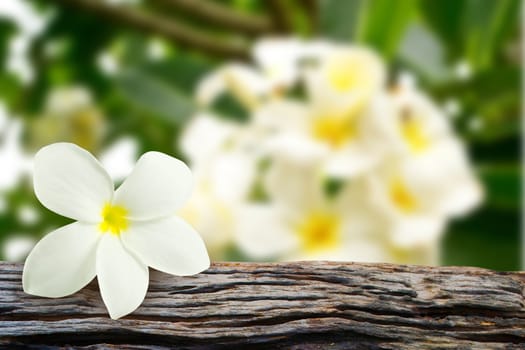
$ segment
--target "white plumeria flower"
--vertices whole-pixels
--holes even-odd
[[[237,203],[245,200],[254,180],[256,158],[239,144],[242,129],[237,125],[223,121],[210,114],[199,114],[192,120],[180,139],[181,147],[190,160],[195,180],[195,190],[187,203],[179,212],[181,216],[187,220],[201,233],[212,257],[216,259],[222,259],[225,248],[232,243],[232,236],[235,226],[234,213]]]
[[[239,210],[236,238],[239,247],[244,253],[256,259],[303,260],[348,260],[373,262],[388,260],[386,247],[380,242],[384,241],[380,235],[375,235],[381,231],[373,229],[376,223],[360,206],[358,200],[347,200],[347,195],[339,196],[332,201],[324,195],[322,184],[322,179],[314,166],[286,163],[279,161],[272,165],[267,176],[266,187],[272,202],[268,203],[247,204]]]
[[[218,117],[208,112],[202,112],[192,117],[185,128],[178,142],[185,156],[189,157],[192,165],[197,163],[202,164],[208,163],[215,155],[233,142],[242,131],[239,125],[226,121],[222,120]]]
[[[383,140],[377,137],[378,133],[374,124],[380,121],[376,118],[370,118],[369,114],[375,113],[372,105],[359,116],[350,119],[337,113],[327,105],[322,108],[291,100],[282,99],[265,104],[254,115],[254,128],[262,129],[264,137],[262,143],[267,152],[279,158],[286,158],[293,162],[318,163],[326,174],[337,177],[354,177],[367,171],[379,162],[384,152]]]
[[[192,186],[191,172],[181,161],[158,152],[148,152],[140,158],[132,172],[116,191],[108,174],[90,153],[73,144],[58,143],[44,147],[36,154],[34,162],[34,186],[36,196],[45,207],[59,214],[78,221],[60,228],[47,235],[37,244],[28,257],[24,266],[23,279],[24,291],[30,294],[47,297],[62,297],[75,293],[97,276],[102,298],[112,319],[117,319],[134,311],[144,299],[148,285],[148,266],[167,273],[182,276],[196,274],[208,268],[210,263],[203,241],[193,228],[173,213],[188,199]]]
[[[457,141],[451,139],[434,146],[424,154],[415,156],[397,159],[386,164],[367,178],[369,189],[369,198],[382,215],[387,218],[391,238],[394,244],[400,247],[410,247],[421,246],[438,241],[443,233],[446,222],[449,217],[464,215],[482,202],[483,192],[481,186],[470,170],[467,158],[461,144]]]
[[[304,52],[304,44],[298,38],[270,38],[260,40],[255,44],[252,50],[253,57],[272,87],[275,92],[288,88],[297,81],[300,72],[299,68],[301,59]]]
[[[6,261],[15,262],[20,262],[24,260],[27,256],[32,248],[35,246],[36,242],[35,238],[27,234],[14,233],[7,236],[3,244],[3,256]]]
[[[385,146],[392,152],[402,155],[410,156],[422,154],[431,149],[433,145],[450,138],[454,136],[447,117],[429,98],[421,93],[415,88],[404,85],[400,85],[393,88],[389,94],[384,95],[377,99],[379,108],[377,113],[372,114],[371,117],[378,119],[375,123],[381,130],[383,137]]]
[[[53,115],[65,116],[79,111],[80,110],[93,106],[93,98],[89,90],[82,86],[74,86],[70,87],[66,87],[54,88],[48,96],[46,102],[46,111]]]
[[[261,101],[271,90],[271,86],[270,82],[262,73],[247,65],[235,63],[232,63],[219,68],[203,78],[198,85],[195,93],[197,102],[202,106],[209,106],[222,94],[227,92],[233,95],[243,106],[249,110],[257,108]]]
[[[384,65],[379,56],[366,48],[338,45],[332,45],[332,49],[325,51],[318,63],[305,72],[306,85],[309,97],[314,105],[327,106],[340,115],[351,119],[354,115],[359,113],[362,108],[366,106],[372,97],[383,89],[386,81],[386,73]]]

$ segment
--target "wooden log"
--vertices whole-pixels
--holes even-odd
[[[525,349],[525,272],[496,272],[482,269],[458,267],[431,267],[325,262],[298,262],[294,263],[216,263],[204,273],[189,277],[176,277],[152,271],[148,293],[142,306],[129,316],[116,321],[109,318],[100,297],[96,281],[71,297],[50,299],[31,296],[24,293],[21,286],[22,264],[0,263],[0,347],[8,349],[27,348],[41,349],[69,348],[168,349],[174,348],[193,349],[226,348],[275,349]]]

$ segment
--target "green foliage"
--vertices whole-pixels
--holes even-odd
[[[396,53],[400,42],[411,19],[415,12],[415,0],[392,1],[388,0],[367,0],[364,5],[360,17],[357,39],[361,42],[365,43],[374,47],[388,59],[392,57]]]
[[[119,74],[115,80],[117,87],[129,103],[143,109],[166,122],[172,124],[180,124],[192,115],[196,109],[190,97],[181,90],[174,86],[160,80],[139,70],[129,70]]]

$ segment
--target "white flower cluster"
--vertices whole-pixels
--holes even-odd
[[[181,214],[201,232],[213,256],[219,258],[226,247],[233,244],[251,259],[279,260],[318,259],[433,264],[438,264],[440,239],[450,218],[464,215],[482,201],[483,191],[473,172],[462,143],[454,133],[444,113],[408,80],[388,85],[386,68],[380,57],[367,48],[320,41],[307,42],[296,39],[267,39],[256,43],[253,52],[256,65],[226,64],[203,79],[195,95],[204,110],[190,122],[181,139],[181,146],[192,166],[196,179],[195,193]],[[225,94],[231,96],[249,112],[249,120],[243,123],[228,121],[209,111],[216,101]]]

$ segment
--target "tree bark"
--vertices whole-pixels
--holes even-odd
[[[148,293],[144,302],[133,314],[116,321],[110,319],[101,300],[96,281],[72,296],[58,299],[41,298],[24,294],[21,284],[22,264],[0,263],[0,347],[9,349],[24,348],[69,348],[168,349],[172,348],[195,349],[221,348],[281,349],[525,349],[525,272],[497,272],[475,268],[402,266],[398,265],[319,262],[275,263],[227,263],[216,263],[207,271],[191,277],[177,277],[152,271]]]

